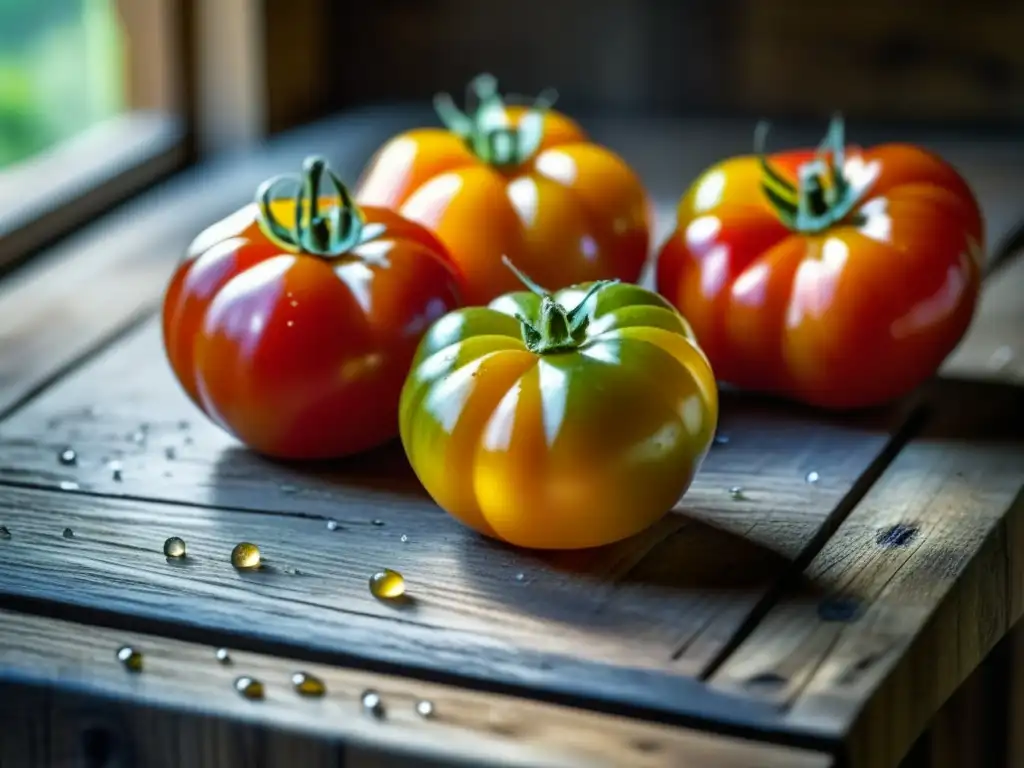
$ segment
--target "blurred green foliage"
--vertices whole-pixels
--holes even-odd
[[[0,169],[47,148],[120,111],[124,96],[121,33],[113,0],[0,0]]]

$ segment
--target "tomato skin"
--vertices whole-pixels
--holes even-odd
[[[661,247],[656,266],[656,288],[688,318],[719,379],[747,389],[776,394],[824,408],[848,409],[880,405],[907,394],[932,375],[963,336],[972,318],[979,291],[984,240],[982,215],[971,190],[958,173],[941,159],[913,145],[890,144],[864,149],[846,147],[846,175],[863,181],[866,189],[852,213],[818,234],[793,231],[782,222],[762,191],[763,172],[756,156],[735,157],[712,166],[696,180],[678,204],[676,230]],[[784,177],[794,182],[798,166],[814,157],[809,151],[771,155],[768,162]]]
[[[444,510],[480,533],[523,547],[542,549],[579,549],[611,543],[639,532],[665,515],[688,487],[709,449],[717,423],[718,398],[714,375],[685,321],[664,299],[637,286],[618,283],[597,292],[585,341],[577,349],[539,354],[526,347],[516,313],[535,318],[541,302],[533,292],[515,292],[498,298],[488,306],[459,309],[438,320],[425,335],[401,395],[400,436],[411,464],[424,487]],[[553,294],[566,309],[577,304],[587,288],[579,285]]]
[[[361,204],[393,207],[404,216],[422,224],[439,236],[467,278],[467,303],[481,305],[520,286],[500,261],[503,255],[551,290],[594,280],[616,278],[629,282],[637,281],[647,260],[653,207],[637,174],[614,152],[591,142],[577,123],[557,112],[545,113],[543,138],[535,154],[515,166],[493,166],[477,157],[462,138],[447,129],[429,128],[412,130],[395,137],[380,148],[366,168],[355,194]],[[527,110],[517,105],[504,108],[511,126],[519,126]]]
[[[191,400],[215,422],[258,453],[285,459],[341,458],[392,439],[397,432],[397,407],[401,386],[421,336],[431,322],[461,304],[460,277],[441,245],[428,231],[388,210],[364,207],[365,227],[384,231],[339,255],[330,257],[287,250],[271,241],[259,227],[257,207],[251,204],[199,235],[172,277],[163,304],[163,338],[170,365]],[[279,221],[294,220],[295,203],[285,200],[272,203]]]

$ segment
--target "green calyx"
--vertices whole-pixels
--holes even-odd
[[[304,252],[325,257],[342,255],[363,241],[364,220],[361,212],[344,185],[322,157],[310,156],[304,161],[301,175],[283,174],[267,180],[260,185],[256,193],[256,201],[259,211],[259,224],[266,235],[278,245],[288,250]],[[285,226],[273,213],[272,202],[278,198],[277,192],[286,186],[295,188],[294,195],[295,212],[292,226]],[[332,205],[322,210],[321,188],[325,179],[331,191]]]
[[[503,262],[529,290],[541,298],[539,316],[534,323],[518,312],[515,317],[521,323],[523,340],[528,349],[537,354],[551,354],[571,351],[578,348],[585,342],[590,319],[587,308],[591,298],[601,290],[619,281],[605,280],[595,282],[575,307],[569,311],[556,301],[550,294],[512,264],[507,256],[503,256]]]
[[[474,154],[486,163],[498,167],[518,166],[534,155],[539,148],[543,137],[545,114],[558,97],[553,89],[544,90],[515,126],[509,125],[504,98],[499,94],[497,79],[492,75],[484,73],[473,79],[467,87],[466,111],[459,110],[449,93],[441,93],[434,97],[434,106],[441,120],[448,129],[464,140]]]
[[[844,173],[845,158],[844,123],[841,115],[834,115],[825,137],[818,147],[815,159],[801,165],[797,171],[798,181],[796,187],[772,168],[766,157],[765,147],[769,125],[765,122],[758,123],[755,132],[755,151],[763,172],[761,187],[768,201],[782,222],[792,231],[811,234],[821,232],[846,218],[857,204],[864,190],[854,190]]]

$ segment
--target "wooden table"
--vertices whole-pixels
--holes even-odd
[[[1016,638],[1008,635],[1024,606],[1024,258],[1010,262],[989,279],[973,331],[937,379],[891,409],[841,417],[734,393],[724,393],[719,442],[674,513],[630,541],[584,553],[543,555],[503,547],[469,533],[434,506],[417,485],[397,443],[354,460],[310,467],[269,463],[245,451],[196,412],[171,378],[153,316],[173,265],[197,229],[242,204],[259,179],[296,167],[306,152],[325,152],[350,180],[383,137],[417,119],[398,109],[342,116],[283,137],[265,149],[178,176],[71,238],[0,284],[0,521],[11,535],[0,539],[0,766],[336,766],[445,764],[683,766],[895,766],[904,758],[931,765],[989,765],[977,751],[1020,766],[1024,753],[1013,737],[992,740],[990,729],[1020,711]],[[660,204],[659,235],[671,225],[671,204],[685,182],[716,157],[748,148],[750,125],[734,123],[632,124],[593,120],[593,131],[637,165]],[[1024,145],[936,136],[932,143],[961,166],[986,205],[993,240],[1014,224],[1024,172]],[[381,566],[398,569],[409,582],[409,601],[381,604],[367,590],[367,577]],[[228,554],[242,540],[260,544],[266,566],[253,574],[234,571]],[[297,670],[325,680],[325,698],[301,698],[289,682]],[[247,701],[233,686],[242,674],[264,681],[265,700]],[[143,671],[129,672],[114,655],[126,643],[144,654]],[[185,561],[165,560],[161,544],[175,534],[189,545]],[[776,141],[813,140],[812,130],[779,129]],[[362,706],[365,691],[378,692],[381,708]],[[218,647],[229,648],[230,664],[214,658]],[[420,701],[432,703],[431,717],[416,712]],[[74,464],[58,458],[70,446]]]

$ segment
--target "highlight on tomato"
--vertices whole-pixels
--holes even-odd
[[[501,261],[504,255],[543,284],[555,289],[604,278],[636,282],[647,260],[653,208],[637,174],[616,153],[589,140],[582,128],[569,118],[551,109],[555,92],[544,91],[531,106],[506,105],[494,77],[485,73],[470,82],[466,113],[458,109],[448,94],[437,95],[434,106],[446,128],[419,128],[396,136],[378,150],[357,186],[356,197],[363,204],[391,207],[431,229],[444,243],[467,279],[469,304],[483,304],[519,286]]]
[[[198,235],[171,280],[163,304],[163,339],[171,367],[187,394],[211,419],[255,451],[274,457],[293,459],[341,457],[380,444],[397,435],[399,395],[418,343],[429,324],[461,304],[460,279],[442,244],[424,228],[385,209],[355,205],[344,185],[320,157],[310,157],[304,163],[302,176],[278,176],[260,185],[255,202]],[[278,199],[285,189],[295,192],[289,199]]]
[[[485,306],[458,309],[437,321],[423,338],[401,396],[399,435],[418,479],[440,507],[477,532],[523,547],[543,549],[577,549],[609,544],[644,530],[668,512],[689,486],[711,444],[719,413],[715,375],[682,316],[659,295],[632,284],[606,280],[570,287],[550,294],[522,275],[530,290],[508,293]]]
[[[966,181],[946,161],[918,146],[893,142],[864,149],[844,144],[843,118],[836,116],[820,148],[764,155],[766,124],[758,126],[755,154],[728,159],[709,168],[695,181],[679,203],[677,228],[659,251],[655,287],[685,314],[720,379],[745,388],[782,395],[820,407],[844,409],[879,405],[908,393],[934,374],[969,326],[978,296],[984,249],[983,219],[978,204]]]

